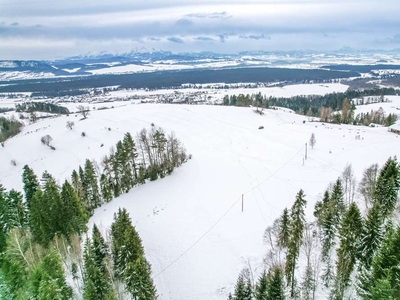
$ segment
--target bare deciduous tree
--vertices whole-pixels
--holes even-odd
[[[356,187],[356,181],[354,176],[354,172],[351,164],[347,164],[345,168],[342,173],[343,190],[345,203],[348,205],[354,200],[354,198]]]
[[[369,208],[371,203],[372,203],[372,195],[374,191],[378,174],[378,168],[379,170],[378,164],[374,164],[364,170],[362,179],[361,180],[359,184],[358,191],[363,197],[365,201],[365,204],[367,209]]]
[[[83,105],[79,105],[77,108],[79,115],[80,113],[83,117],[83,119],[86,119],[89,114],[90,110],[89,107],[84,107]]]
[[[42,144],[47,145],[45,146],[49,146],[51,141],[53,140],[51,136],[50,135],[46,135],[42,137],[41,140]]]
[[[74,126],[75,125],[73,121],[67,121],[66,126],[68,129],[72,130]]]
[[[313,150],[314,145],[315,147],[316,141],[315,135],[313,132],[310,138],[309,142]]]

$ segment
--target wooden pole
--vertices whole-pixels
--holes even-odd
[[[305,158],[307,161],[307,143],[305,143]]]
[[[242,213],[244,210],[244,196],[242,193]]]

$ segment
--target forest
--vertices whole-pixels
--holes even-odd
[[[351,165],[347,165],[341,176],[326,189],[321,200],[314,205],[314,220],[308,222],[305,217],[305,210],[307,203],[306,196],[303,190],[299,191],[291,208],[286,208],[278,219],[265,231],[264,240],[267,250],[264,260],[265,269],[258,279],[254,279],[251,269],[245,268],[240,274],[234,290],[228,299],[241,300],[275,300],[292,299],[313,300],[317,298],[340,300],[347,299],[379,300],[388,299],[400,299],[400,236],[398,191],[400,187],[400,166],[396,158],[389,158],[381,169],[376,163],[365,169],[360,184],[356,184]],[[354,199],[357,192],[364,202],[359,203]]]
[[[14,118],[10,118],[0,117],[0,143],[2,143],[9,138],[18,134],[20,131],[23,124]]]
[[[389,126],[395,123],[399,117],[395,114],[386,115],[381,111],[371,111],[370,113],[354,115],[355,105],[347,99],[360,98],[366,96],[380,96],[383,103],[385,95],[397,95],[399,90],[392,88],[373,88],[375,89],[357,90],[349,90],[343,93],[330,93],[323,96],[314,95],[306,96],[282,97],[263,97],[261,93],[249,95],[240,94],[238,95],[224,96],[223,101],[223,105],[247,107],[251,105],[256,107],[263,108],[284,107],[294,110],[296,113],[310,117],[320,117],[322,122],[329,122],[359,125],[368,125],[372,123]],[[342,112],[339,114],[334,112]]]
[[[44,112],[56,114],[69,114],[69,110],[65,107],[64,107],[54,104],[46,102],[23,102],[25,103],[15,105],[16,109],[16,112],[35,112],[33,111],[40,112]]]
[[[194,84],[215,83],[223,82],[227,83],[248,82],[252,83],[257,82],[286,82],[286,84],[298,83],[321,82],[329,82],[337,79],[354,77],[358,77],[360,73],[354,72],[331,71],[325,70],[308,70],[276,68],[236,68],[238,69],[202,70],[172,71],[163,71],[150,73],[98,75],[74,77],[67,80],[61,79],[19,80],[13,81],[13,85],[0,86],[0,93],[32,92],[44,94],[62,93],[64,96],[71,90],[71,95],[75,95],[79,89],[87,89],[111,86],[120,86],[121,89],[142,89],[146,88],[151,89],[176,88],[181,87],[181,85],[190,83]]]
[[[89,233],[87,223],[95,209],[137,186],[167,176],[190,158],[182,144],[173,133],[167,134],[163,129],[152,126],[150,130],[143,129],[136,135],[136,142],[130,133],[126,133],[99,165],[96,161],[86,160],[84,165],[73,171],[69,179],[60,184],[51,174],[45,171],[40,179],[28,165],[24,166],[22,175],[23,193],[15,190],[8,191],[0,185],[0,299],[71,299],[78,298],[88,300],[111,299],[156,299],[157,293],[151,277],[151,267],[145,257],[145,253],[141,240],[126,210],[121,208],[114,215],[114,219],[108,234],[104,235],[95,224]]]

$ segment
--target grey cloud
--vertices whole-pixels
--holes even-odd
[[[221,34],[216,36],[220,37],[219,38],[221,43],[222,41],[223,43],[226,42],[227,39],[229,35],[227,34]]]
[[[400,34],[395,34],[394,36],[386,40],[388,40],[388,42],[396,44],[400,44]]]
[[[195,37],[194,39],[198,41],[214,41],[216,40],[210,37],[198,36],[200,37]]]
[[[181,38],[177,37],[170,37],[166,39],[169,41],[175,43],[183,44],[184,42]]]
[[[244,39],[251,39],[258,40],[262,39],[269,40],[272,38],[270,36],[263,34],[251,34],[249,35],[239,35],[239,38]]]
[[[160,38],[153,37],[149,37],[148,40],[155,41],[160,41]]]
[[[175,22],[175,25],[181,27],[188,27],[193,25],[194,23],[191,21],[187,19],[183,18]]]
[[[194,18],[203,18],[220,19],[224,19],[232,17],[233,16],[227,15],[229,14],[225,11],[221,12],[207,13],[194,13],[185,15],[185,17]]]
[[[13,26],[17,26],[20,24],[18,22],[14,22],[9,25]]]

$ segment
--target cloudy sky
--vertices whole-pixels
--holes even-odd
[[[387,49],[400,48],[400,0],[223,0],[149,0],[143,1],[121,0],[0,0],[0,59],[53,59],[82,54],[103,52],[122,53],[134,50],[148,49],[167,50],[175,52],[198,51],[212,51],[226,53],[233,53],[249,50],[263,50],[267,51],[282,50],[305,50],[322,51],[335,50],[345,47],[360,49]]]

